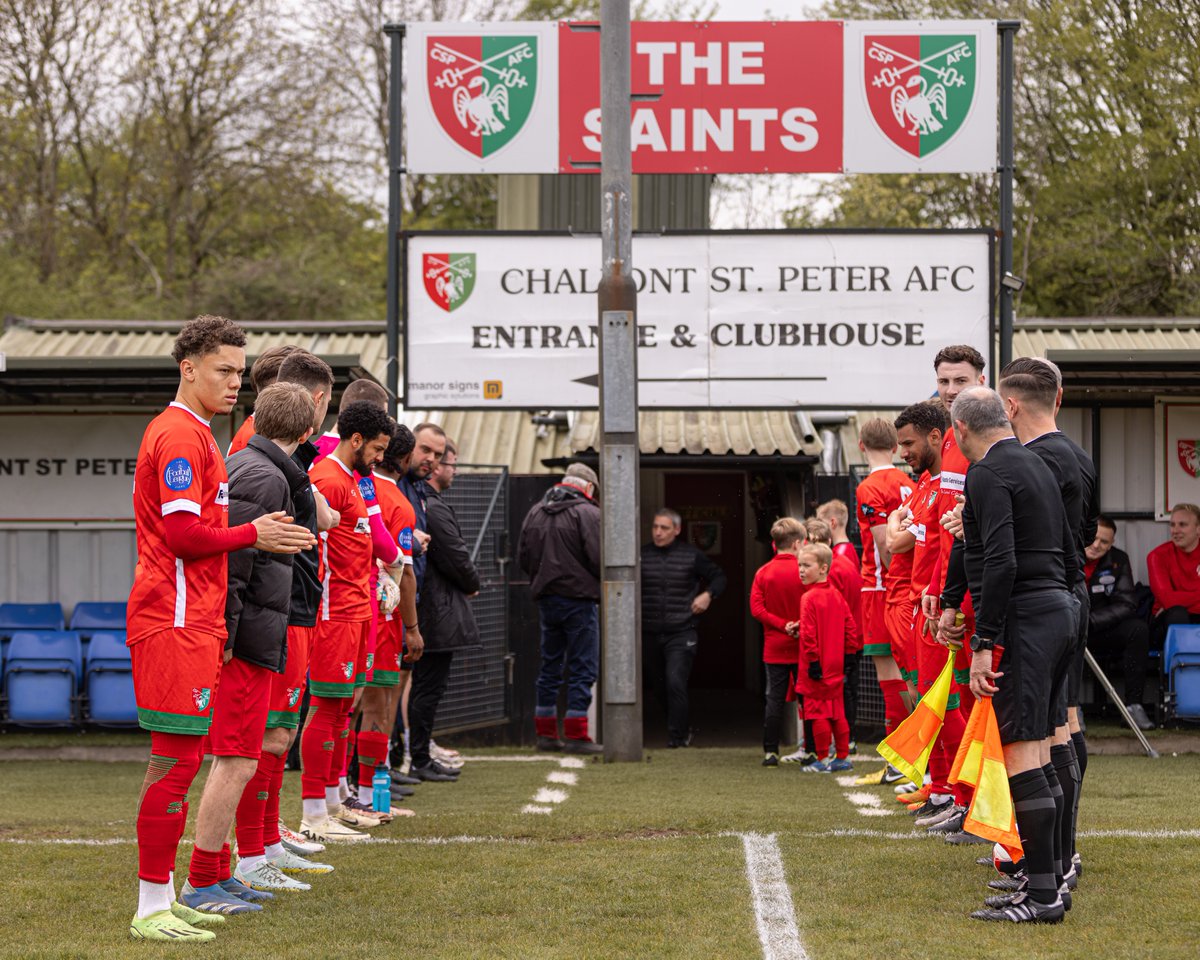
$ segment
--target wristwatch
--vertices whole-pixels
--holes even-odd
[[[985,650],[993,650],[995,645],[995,641],[991,639],[985,639],[974,633],[970,639],[969,644],[970,648],[973,652],[977,652]]]

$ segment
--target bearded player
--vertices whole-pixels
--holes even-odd
[[[188,791],[201,762],[202,741],[210,726],[212,701],[226,636],[227,553],[248,547],[279,553],[297,553],[313,546],[312,533],[276,512],[235,528],[228,527],[228,478],[210,428],[211,417],[229,413],[236,404],[245,366],[245,333],[229,319],[204,315],[183,326],[171,353],[181,372],[176,400],[147,426],[138,455],[133,489],[138,558],[126,622],[140,726],[151,731],[151,756],[137,808],[139,900],[129,933],[137,940],[213,940],[213,931],[199,928],[225,922],[220,914],[207,915],[178,902],[173,891],[176,852],[186,824]],[[218,888],[204,891],[204,902],[220,901],[222,913],[258,908]],[[227,772],[218,757],[201,798],[202,817],[209,788],[224,781]]]

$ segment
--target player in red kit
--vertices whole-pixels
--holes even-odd
[[[244,331],[226,318],[203,316],[183,326],[171,352],[180,369],[180,385],[174,402],[147,427],[138,455],[134,491],[138,559],[127,609],[127,628],[140,726],[151,731],[151,758],[137,808],[139,903],[129,931],[136,940],[210,940],[214,934],[197,926],[220,924],[224,917],[206,914],[175,900],[173,878],[177,848],[186,823],[188,790],[201,762],[202,740],[208,729],[226,633],[227,553],[249,546],[273,552],[294,553],[312,545],[312,534],[276,513],[232,529],[228,527],[228,478],[208,423],[213,416],[228,413],[237,402],[244,365]],[[197,832],[209,819],[209,800],[220,799],[226,775],[219,760],[205,786]],[[223,913],[257,908],[219,888],[205,892],[200,901]]]
[[[392,436],[387,413],[367,401],[341,408],[338,422],[341,440],[337,448],[309,472],[313,483],[340,517],[340,522],[323,537],[324,586],[309,661],[310,712],[302,737],[302,794],[304,810],[302,833],[311,840],[360,840],[366,835],[332,826],[331,814],[346,823],[361,826],[377,826],[379,821],[344,808],[336,781],[345,759],[348,720],[356,698],[356,674],[360,664],[366,667],[366,649],[372,614],[369,582],[375,555],[367,509],[355,475],[368,476],[387,448]],[[393,545],[392,555],[384,560],[393,567],[399,557],[399,549]]]
[[[872,658],[884,701],[885,715],[885,730],[888,734],[908,713],[905,697],[907,684],[893,655],[892,644],[886,621],[887,592],[895,577],[890,570],[892,558],[887,545],[887,519],[913,491],[914,482],[909,475],[893,466],[893,459],[898,445],[894,426],[885,419],[877,418],[865,422],[860,430],[859,446],[871,471],[857,487],[855,497],[863,546],[862,567],[862,618],[864,638],[863,652]],[[863,778],[862,783],[895,783],[903,778],[901,773],[885,769]]]
[[[860,563],[859,555],[848,535],[849,510],[845,502],[837,498],[820,504],[817,509],[815,516],[829,525],[832,537],[831,549],[835,557],[840,556],[856,565]]]
[[[250,369],[250,377],[251,385],[257,395],[269,386],[276,382],[280,368],[286,357],[300,348],[293,345],[284,345],[269,348],[257,357]],[[250,438],[256,431],[253,412],[242,423],[233,438],[226,453],[227,458],[240,451],[246,447]]]

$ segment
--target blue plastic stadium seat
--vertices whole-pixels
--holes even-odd
[[[0,605],[0,634],[11,635],[19,631],[39,630],[62,631],[65,625],[62,607],[57,603],[5,603]]]
[[[75,606],[69,628],[89,634],[99,631],[122,631],[126,629],[126,602],[81,602]]]
[[[1165,705],[1167,716],[1179,719],[1200,720],[1200,625],[1174,625],[1168,628],[1164,643],[1162,660],[1166,683]]]
[[[70,631],[21,631],[13,634],[4,670],[4,687],[8,704],[8,722],[24,726],[70,726],[75,724],[81,666],[81,644],[78,634]]]
[[[92,723],[102,726],[136,726],[138,721],[132,677],[130,653],[126,643],[126,633],[114,632],[94,632],[88,651],[84,680],[88,706],[88,718]]]

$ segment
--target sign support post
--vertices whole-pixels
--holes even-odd
[[[400,232],[402,227],[403,205],[402,187],[404,172],[402,153],[402,130],[401,103],[403,84],[403,46],[406,29],[404,23],[388,23],[383,28],[390,41],[390,62],[388,96],[389,138],[389,196],[387,262],[387,357],[385,387],[388,393],[389,413],[397,415],[399,394],[400,276]]]
[[[999,169],[1000,212],[999,355],[1000,370],[1011,361],[1014,324],[1013,235],[1014,129],[1014,88],[1015,84],[1014,41],[1022,21],[1004,20],[998,23],[1001,44],[1000,57],[1000,160]],[[991,374],[998,380],[999,368]]]
[[[641,761],[643,746],[640,668],[639,535],[639,446],[638,442],[636,285],[632,273],[632,156],[630,122],[631,80],[629,0],[602,0],[600,13],[602,273],[598,291],[599,328],[600,478],[602,514],[601,648],[603,705],[602,734],[606,761]]]

